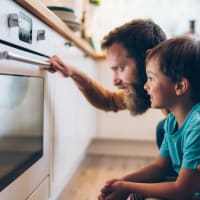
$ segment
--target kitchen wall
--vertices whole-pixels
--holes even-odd
[[[200,34],[200,17],[199,13],[200,5],[200,1],[196,0],[147,0],[149,1],[141,0],[102,0],[102,4],[99,6],[93,6],[90,4],[87,9],[88,11],[88,31],[94,39],[95,41],[99,41],[105,34],[115,27],[120,25],[134,18],[150,18],[160,25],[167,34],[168,38],[169,37],[182,34],[188,31],[189,25],[189,20],[196,20],[196,28],[198,33]]]

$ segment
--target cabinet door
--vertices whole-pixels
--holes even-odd
[[[53,143],[53,150],[52,148],[53,156],[52,164],[53,180],[52,179],[53,186],[53,190],[58,188],[62,188],[67,182],[70,178],[81,160],[83,156],[87,146],[90,140],[96,132],[96,110],[89,105],[78,89],[73,81],[69,78],[65,78],[59,74],[56,73],[54,76],[54,118]],[[94,65],[93,61],[86,57],[79,49],[74,46],[65,46],[66,41],[59,37],[56,41],[55,49],[55,53],[61,57],[65,62],[71,63],[80,68],[88,73],[93,76],[95,75]]]
[[[27,200],[48,200],[49,198],[49,177],[47,177],[38,187],[31,195]]]

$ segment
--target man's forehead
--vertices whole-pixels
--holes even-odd
[[[136,63],[134,59],[129,57],[125,54],[110,54],[106,56],[106,60],[109,66],[109,67],[114,68],[120,67],[121,66],[126,65],[131,63],[135,65]]]

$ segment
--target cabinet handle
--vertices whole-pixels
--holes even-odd
[[[51,66],[50,63],[38,60],[23,56],[10,52],[6,51],[2,51],[4,52],[0,52],[0,59],[14,60],[19,61],[26,63],[38,65],[44,65],[49,67]]]

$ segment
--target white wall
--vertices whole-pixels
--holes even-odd
[[[199,34],[200,34],[200,17],[199,13],[200,7],[200,1],[196,0],[141,0],[102,0],[101,6],[90,6],[88,9],[88,16],[89,24],[88,28],[90,33],[93,34],[93,37],[99,40],[112,29],[118,26],[135,18],[150,18],[160,25],[167,34],[168,38],[169,37],[182,34],[188,31],[189,25],[189,20],[196,20],[196,27]]]

